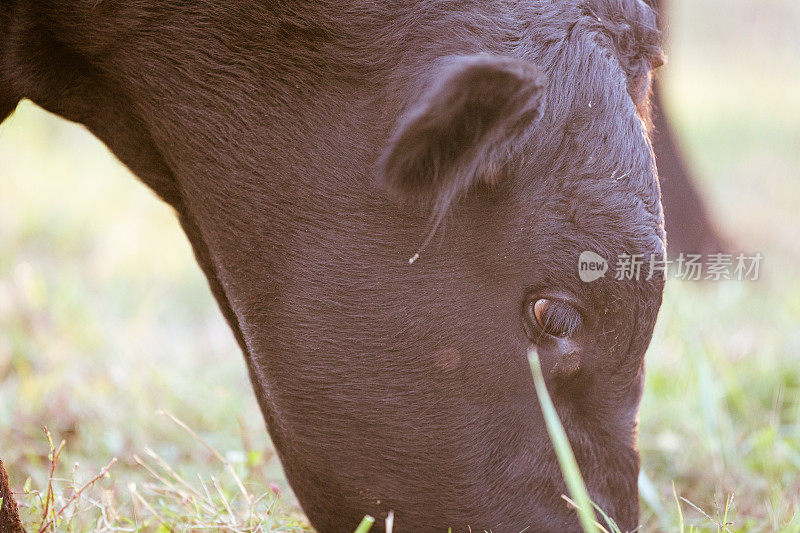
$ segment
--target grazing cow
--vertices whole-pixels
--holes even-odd
[[[539,408],[525,353],[537,349],[548,384],[592,497],[625,530],[638,525],[636,416],[643,383],[643,358],[661,305],[662,276],[581,281],[577,258],[586,250],[611,260],[623,254],[663,255],[665,238],[654,159],[645,124],[651,71],[661,60],[655,14],[642,0],[352,0],[346,1],[0,0],[0,120],[23,98],[87,127],[175,211],[224,314],[242,347],[258,401],[290,482],[311,522],[321,531],[351,531],[365,513],[381,517],[393,510],[398,531],[577,531],[577,516],[560,496],[567,492]]]

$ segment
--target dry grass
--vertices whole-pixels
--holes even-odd
[[[274,484],[268,492],[256,493],[247,488],[246,468],[242,477],[227,459],[175,416],[162,413],[185,431],[195,445],[207,449],[217,461],[220,471],[206,478],[201,475],[188,480],[152,449],[145,448],[146,459],[134,455],[135,462],[150,478],[139,485],[131,481],[123,492],[112,480],[112,469],[117,462],[116,457],[98,472],[81,481],[77,462],[72,468],[68,479],[58,475],[65,468],[61,461],[66,446],[63,440],[56,447],[49,431],[45,428],[49,464],[48,475],[43,490],[34,489],[29,478],[17,496],[21,514],[29,531],[43,533],[54,531],[193,531],[209,530],[243,533],[302,532],[310,530],[302,516],[282,503],[280,491]]]

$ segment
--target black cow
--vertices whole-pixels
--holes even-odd
[[[569,531],[579,529],[575,514],[560,496],[567,492],[538,405],[525,353],[535,347],[592,497],[625,530],[638,522],[636,422],[643,381],[643,359],[662,299],[662,277],[581,282],[577,267],[580,252],[591,251],[611,260],[622,254],[663,255],[665,235],[646,115],[651,70],[662,61],[654,12],[641,0],[353,0],[338,2],[227,0],[0,0],[0,120],[24,97],[68,119],[84,124],[175,210],[214,293],[243,350],[257,398],[288,478],[311,522],[321,531],[350,531],[366,512],[381,517],[394,510],[396,530]]]

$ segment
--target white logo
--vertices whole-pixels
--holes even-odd
[[[585,251],[580,254],[578,262],[578,271],[580,279],[584,282],[589,283],[597,280],[603,277],[607,272],[609,268],[608,262],[602,256],[590,251]]]

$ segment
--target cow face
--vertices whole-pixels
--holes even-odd
[[[552,395],[569,434],[593,498],[626,528],[634,529],[638,519],[637,486],[636,418],[643,377],[643,358],[661,301],[663,278],[657,266],[665,251],[657,181],[645,126],[650,69],[661,57],[650,40],[619,35],[597,16],[600,33],[575,31],[576,46],[523,59],[494,56],[454,57],[440,80],[403,118],[382,161],[383,183],[401,199],[431,208],[430,231],[417,261],[433,261],[453,279],[440,279],[426,290],[450,303],[425,323],[438,323],[438,344],[424,348],[442,359],[436,379],[451,383],[451,402],[463,394],[472,405],[462,411],[481,421],[472,428],[470,449],[489,450],[474,479],[494,488],[483,512],[504,530],[531,524],[560,531],[575,525],[558,496],[564,492],[530,388],[525,351],[538,350]],[[579,270],[582,257],[595,272],[583,277]],[[580,41],[609,38],[607,49]],[[641,258],[641,270],[620,267]],[[466,420],[457,417],[454,427],[470,426]],[[456,392],[466,374],[470,385]],[[537,69],[533,57],[548,65]],[[615,42],[629,42],[622,52]]]
[[[89,127],[148,185],[174,206],[223,311],[243,349],[256,394],[290,482],[314,525],[322,531],[350,531],[366,512],[381,517],[394,510],[398,530],[513,530],[566,531],[578,528],[575,514],[560,497],[566,491],[535,395],[526,354],[538,351],[549,387],[594,500],[624,528],[633,529],[638,519],[636,425],[645,351],[661,301],[661,277],[580,279],[579,258],[586,251],[614,265],[620,255],[662,255],[664,241],[657,183],[643,116],[651,66],[658,62],[653,15],[640,1],[532,2],[510,9],[501,2],[454,3],[446,9],[429,3],[353,2],[353,9],[328,11],[328,5],[239,1],[223,6],[216,2],[57,1],[10,3],[0,27],[5,51],[0,79],[0,112],[22,96]]]

